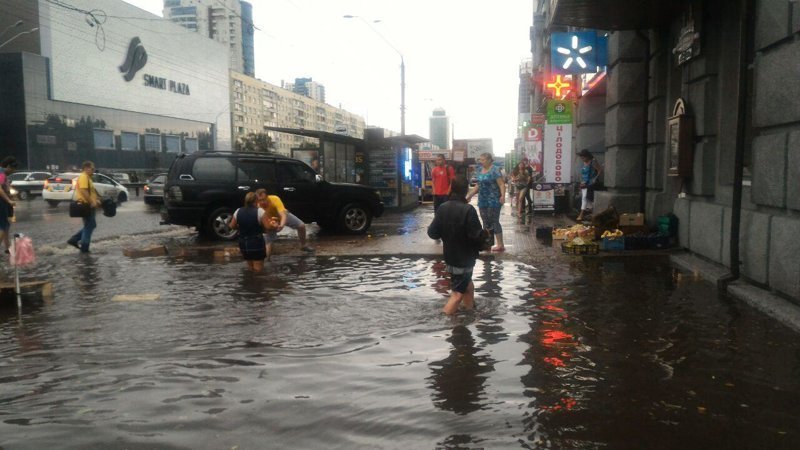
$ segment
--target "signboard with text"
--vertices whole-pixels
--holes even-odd
[[[544,134],[544,149],[543,162],[545,182],[550,183],[571,183],[572,145],[572,101],[548,100],[546,112],[546,122]]]

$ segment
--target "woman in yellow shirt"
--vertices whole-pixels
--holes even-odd
[[[256,193],[258,200],[259,207],[266,211],[266,216],[271,220],[277,217],[277,226],[268,230],[265,234],[266,246],[266,259],[270,261],[274,241],[277,240],[277,233],[287,226],[297,231],[300,244],[300,249],[305,252],[313,252],[313,248],[306,245],[306,228],[303,222],[286,209],[278,196],[267,194],[265,189],[258,189]]]

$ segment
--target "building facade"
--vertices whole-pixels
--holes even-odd
[[[441,149],[450,149],[452,144],[450,129],[450,119],[445,110],[441,108],[437,108],[433,110],[429,119],[429,126],[430,142]]]
[[[46,0],[0,0],[0,30],[20,20],[33,32],[9,42],[0,49],[0,95],[4,104],[0,111],[0,137],[4,152],[14,155],[26,168],[62,170],[79,165],[84,160],[93,160],[98,167],[137,170],[164,170],[178,153],[207,149],[230,149],[230,124],[226,105],[228,98],[227,48],[216,42],[190,33],[182,33],[176,25],[119,0],[73,0],[69,6],[83,10],[101,9],[108,15],[104,23],[89,23],[91,16]],[[148,28],[142,28],[132,18],[147,20]],[[105,33],[97,32],[100,25]]]
[[[318,83],[314,82],[312,78],[296,78],[294,83],[285,83],[284,88],[313,99],[320,102],[325,103],[325,87]]]
[[[364,138],[365,121],[362,117],[311,98],[240,73],[230,72],[230,108],[232,112],[233,136],[234,140],[243,138],[251,134],[265,133],[264,127],[274,127],[320,131],[344,134],[357,138]],[[316,144],[316,140],[299,135],[266,131],[274,143],[276,152],[289,156],[292,148],[298,148],[305,142]]]
[[[587,124],[584,142],[578,130],[577,145],[597,145],[604,154],[606,192],[596,192],[596,209],[613,205],[622,212],[644,211],[650,225],[659,216],[673,212],[679,219],[679,245],[703,258],[727,268],[731,276],[800,304],[800,186],[800,66],[800,16],[790,0],[700,0],[689,2],[667,2],[655,0],[615,0],[603,8],[575,0],[541,1],[537,2],[543,17],[543,35],[568,26],[610,31],[606,79],[577,101],[577,128]]]
[[[164,0],[163,17],[188,29],[226,45],[229,50],[230,66],[232,70],[254,76],[255,71],[254,52],[254,28],[252,16],[252,5],[246,1],[238,0]]]

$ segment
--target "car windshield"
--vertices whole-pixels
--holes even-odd
[[[28,173],[15,173],[11,175],[10,174],[9,179],[11,181],[18,181],[23,180],[27,177]]]
[[[154,177],[149,180],[148,182],[152,184],[164,184],[166,180],[166,175],[161,174]]]

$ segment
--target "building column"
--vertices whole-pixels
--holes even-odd
[[[645,68],[644,63],[646,44],[634,31],[624,31],[610,33],[608,45],[609,56],[608,65],[606,102],[604,180],[607,190],[595,193],[595,213],[614,205],[619,212],[638,212],[640,195],[642,167],[645,163],[642,153],[643,128],[647,119],[644,113]]]

